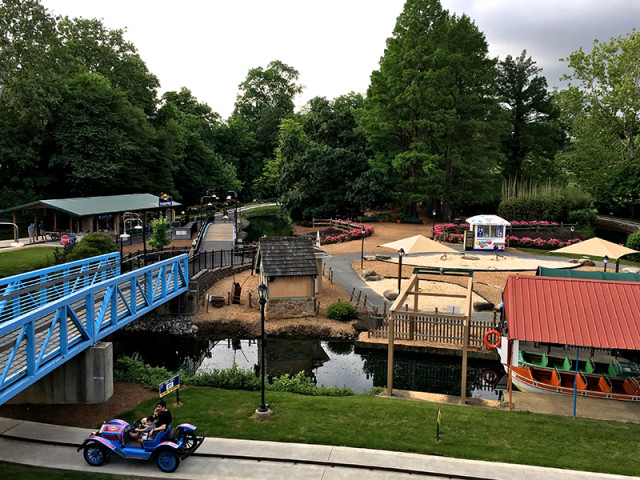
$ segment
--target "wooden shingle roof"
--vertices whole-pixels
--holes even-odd
[[[292,236],[288,237],[260,237],[259,246],[262,261],[263,275],[271,277],[296,276],[318,275],[317,265],[312,241],[308,238]]]

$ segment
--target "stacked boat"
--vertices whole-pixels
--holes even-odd
[[[576,369],[575,361],[566,356],[554,356],[543,353],[529,352],[520,350],[518,354],[518,365],[511,367],[513,384],[520,390],[541,393],[574,395],[574,389],[579,396],[630,401],[640,401],[640,370],[635,362],[620,361],[613,359],[609,362],[596,362],[591,358],[579,361]]]

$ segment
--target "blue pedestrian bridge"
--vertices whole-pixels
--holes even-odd
[[[0,404],[4,403],[67,361],[129,323],[189,290],[188,256],[184,254],[123,274],[120,269],[120,253],[116,252],[83,260],[46,268],[6,278],[0,280]]]

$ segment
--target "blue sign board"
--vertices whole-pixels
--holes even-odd
[[[171,207],[172,205],[172,197],[164,196],[166,197],[159,197],[159,207]]]
[[[178,389],[180,385],[180,378],[178,374],[172,378],[161,383],[159,387],[159,392],[160,398]]]

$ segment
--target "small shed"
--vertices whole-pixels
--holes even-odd
[[[256,257],[256,270],[260,276],[260,282],[267,286],[267,297],[266,316],[271,319],[304,317],[315,315],[316,297],[315,281],[318,276],[318,269],[314,247],[310,239],[303,237],[290,236],[292,237],[262,237],[259,242],[258,251]]]
[[[484,251],[504,251],[506,241],[506,227],[511,225],[511,223],[498,216],[494,215],[478,215],[466,219],[466,222],[469,223],[471,231],[473,232],[473,250]]]

